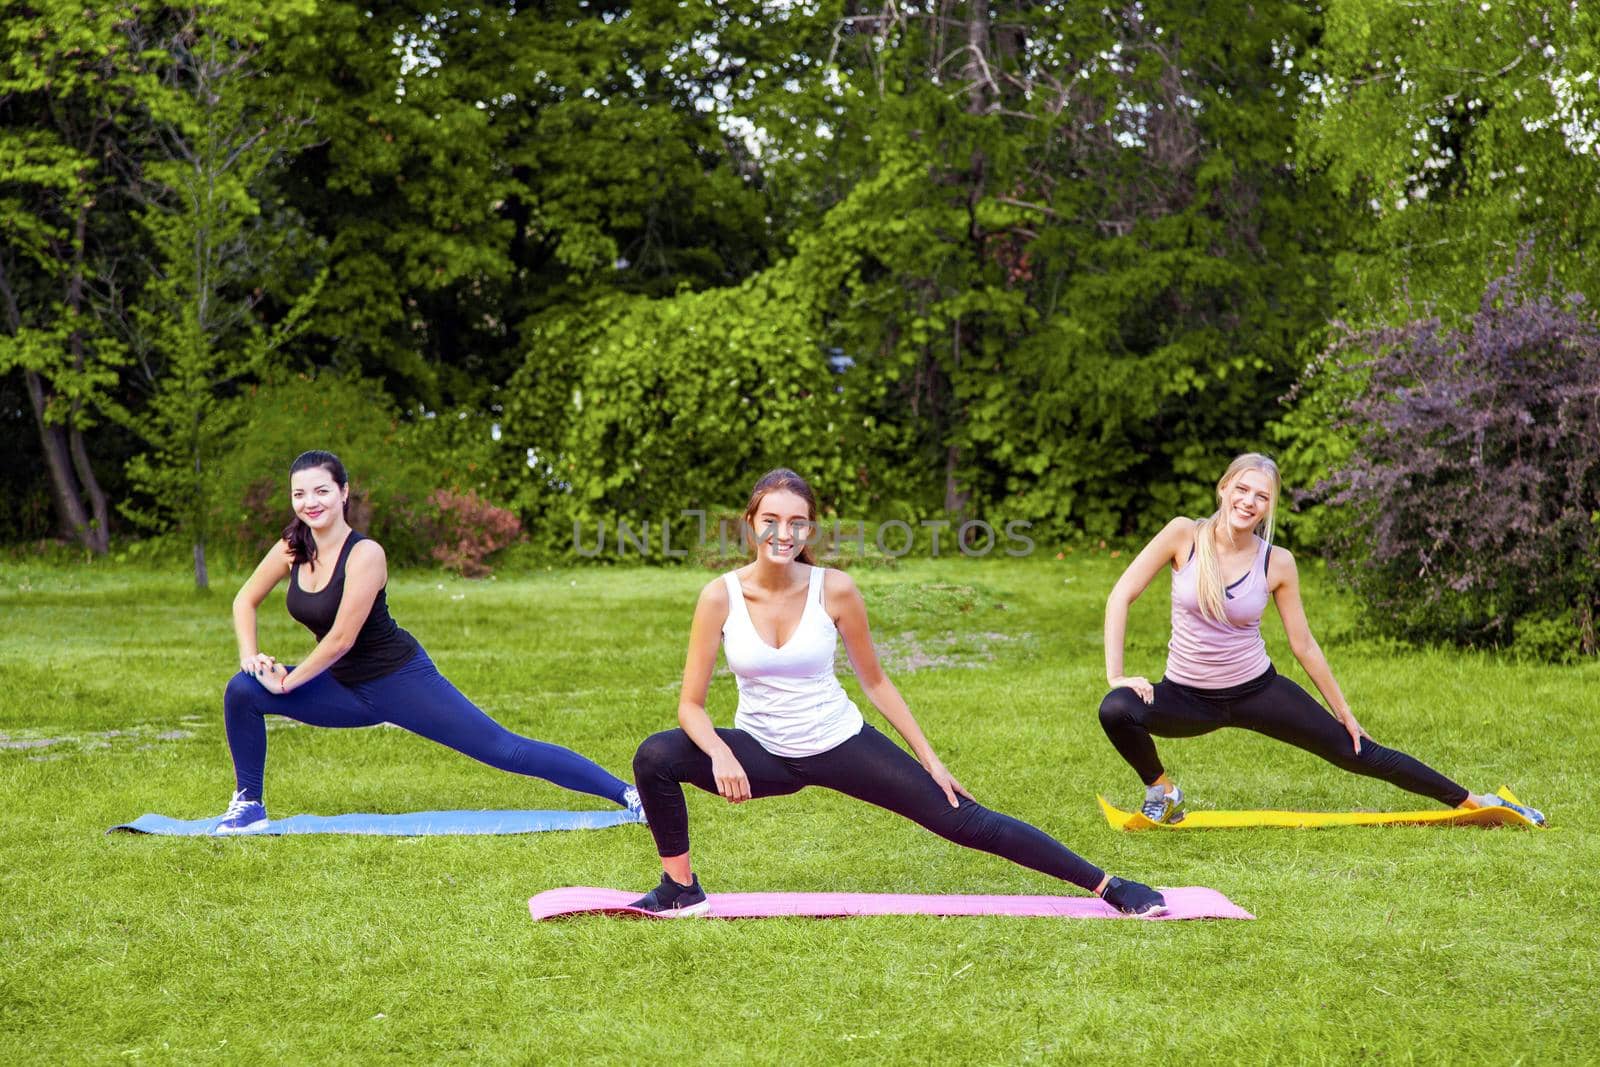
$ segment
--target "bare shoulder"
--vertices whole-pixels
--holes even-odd
[[[351,563],[360,563],[367,566],[382,565],[386,563],[386,555],[381,545],[373,539],[365,537],[351,548],[348,559]]]
[[[1267,563],[1267,576],[1270,589],[1274,588],[1283,581],[1297,578],[1297,565],[1293,554],[1286,548],[1274,544],[1269,547]]]
[[[865,610],[864,601],[854,580],[845,571],[835,568],[826,568],[823,572],[822,604],[827,614],[837,623],[843,616],[844,608]]]
[[[1158,540],[1165,540],[1176,541],[1192,539],[1196,525],[1198,520],[1181,515],[1171,519],[1157,536]]]
[[[854,594],[859,595],[858,587],[848,573],[840,569],[830,567],[824,568],[823,581],[825,595],[845,595]]]
[[[1175,567],[1181,567],[1186,559],[1194,543],[1197,520],[1181,515],[1172,518],[1154,538],[1151,544],[1159,547]]]
[[[727,586],[722,576],[709,580],[703,587],[698,597],[697,607],[726,611],[729,603]]]

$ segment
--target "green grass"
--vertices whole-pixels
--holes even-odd
[[[1041,825],[1108,869],[1161,884],[1209,884],[1258,914],[1258,922],[1146,923],[896,917],[840,921],[531,923],[524,902],[535,891],[574,883],[647,889],[658,868],[644,827],[486,839],[161,839],[103,835],[104,828],[147,811],[194,818],[221,811],[232,785],[219,694],[235,663],[226,591],[196,597],[182,573],[5,563],[0,582],[0,1062],[420,1061],[613,1062],[1592,1062],[1600,1042],[1597,838],[1586,801],[1596,764],[1596,665],[1565,669],[1363,640],[1355,613],[1312,574],[1307,593],[1313,624],[1368,730],[1478,790],[1506,783],[1552,816],[1548,832],[1402,828],[1124,835],[1108,831],[1092,799],[1098,790],[1131,803],[1139,786],[1099,731],[1101,601],[1122,561],[1078,555],[1059,561],[921,563],[858,573],[895,678],[946,761],[983,802]],[[689,614],[703,571],[590,569],[474,583],[412,572],[391,582],[391,606],[458,687],[515,730],[572,746],[624,775],[638,740],[671,724]],[[1040,893],[1058,888],[1047,878],[952,846],[892,816],[818,790],[735,808],[701,793],[690,796],[698,869],[710,889]],[[496,807],[594,807],[603,803],[489,769],[397,730],[336,731],[287,726],[271,730],[267,796],[273,813]],[[1161,745],[1195,804],[1219,807],[1406,808],[1428,804],[1241,731]],[[1164,581],[1134,611],[1129,667],[1158,676],[1165,637]],[[275,597],[263,609],[263,647],[289,659],[310,647]],[[731,720],[733,681],[719,672],[710,703],[719,723]],[[1304,684],[1270,621],[1274,661]]]

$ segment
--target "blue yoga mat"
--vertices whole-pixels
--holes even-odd
[[[183,821],[151,813],[106,831],[159,835],[237,837],[300,834],[344,834],[389,836],[518,834],[558,830],[599,829],[641,821],[626,809],[601,811],[521,810],[443,811],[378,814],[354,813],[329,816],[299,815],[271,820],[265,829],[244,834],[216,835],[213,831],[221,817]]]

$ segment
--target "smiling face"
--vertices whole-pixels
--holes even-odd
[[[807,500],[797,493],[783,489],[775,489],[764,494],[747,516],[756,546],[757,558],[773,564],[783,565],[793,561],[815,535],[815,520]]]
[[[1222,490],[1221,510],[1223,519],[1230,529],[1242,533],[1253,531],[1268,519],[1273,507],[1276,490],[1276,480],[1264,469],[1250,468],[1242,471]]]
[[[340,486],[332,472],[327,467],[313,467],[291,473],[291,502],[295,515],[315,532],[327,531],[343,520],[348,487]]]

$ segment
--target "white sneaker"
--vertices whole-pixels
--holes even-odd
[[[623,796],[623,803],[630,813],[641,823],[648,823],[638,791],[635,787],[629,785]]]

